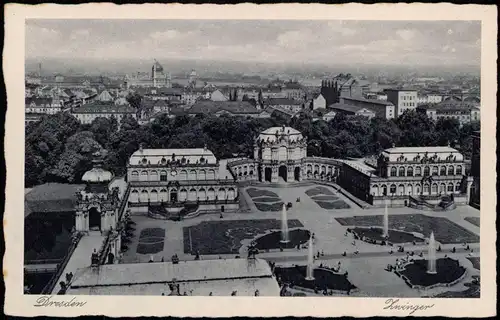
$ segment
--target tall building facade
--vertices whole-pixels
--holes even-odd
[[[471,176],[473,177],[473,181],[471,189],[470,204],[475,207],[480,208],[480,148],[481,143],[480,136],[480,131],[477,131],[472,134],[472,148],[471,171]]]
[[[213,153],[205,148],[187,149],[140,149],[133,153],[127,166],[127,177],[131,190],[128,200],[131,206],[131,210],[140,213],[147,213],[151,205],[159,205],[170,210],[182,209],[187,204],[196,204],[205,210],[226,209],[238,209],[238,193],[236,183],[229,173],[227,174],[221,172],[219,160],[215,157]]]
[[[401,115],[407,110],[414,110],[417,106],[417,90],[401,89],[387,89],[384,91],[387,95],[387,101],[391,102],[395,107],[395,117],[399,117]]]

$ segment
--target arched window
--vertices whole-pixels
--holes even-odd
[[[197,199],[197,193],[195,189],[193,188],[192,187],[189,191],[188,200],[191,201],[196,201]]]
[[[437,194],[438,192],[438,187],[436,183],[432,184],[432,187],[431,194]]]
[[[158,181],[158,172],[156,170],[152,170],[154,171],[151,171],[150,180],[153,181]]]
[[[446,176],[446,166],[441,166],[440,171],[440,175],[444,176],[445,174]]]
[[[179,180],[187,180],[187,171],[185,170],[181,170],[179,177]]]
[[[131,181],[138,181],[139,179],[139,175],[138,171],[132,171],[131,176]]]
[[[454,175],[454,167],[453,166],[449,166],[448,169],[448,175]]]
[[[438,166],[433,166],[432,171],[432,176],[434,176],[438,175]]]
[[[447,192],[452,192],[454,191],[454,187],[453,183],[449,183],[447,188]]]
[[[201,200],[199,201],[204,201],[208,198],[206,198],[206,195],[207,197],[206,192],[204,188],[201,188],[198,192],[198,198]]]
[[[159,201],[158,198],[158,194],[157,190],[153,189],[151,192],[150,196],[150,200],[151,202],[155,202]]]
[[[397,171],[396,167],[391,167],[390,172],[390,176],[397,176]]]
[[[461,184],[459,181],[455,186],[455,192],[460,192],[461,190]]]
[[[441,183],[440,185],[439,192],[442,193],[446,192],[446,185],[445,183]]]
[[[407,176],[411,176],[409,177],[413,176],[413,167],[408,167],[407,170]]]
[[[405,176],[405,168],[406,167],[403,166],[399,167],[399,176]]]
[[[404,195],[405,193],[405,188],[403,184],[400,184],[398,187],[399,191],[398,189],[398,195]]]
[[[414,191],[416,195],[422,194],[421,193],[421,188],[420,184],[416,184],[414,187]]]
[[[429,176],[430,174],[430,170],[429,166],[425,166],[424,169],[424,176]]]
[[[390,187],[390,194],[395,194],[396,192],[396,185],[394,184],[393,183]]]
[[[387,195],[387,186],[386,185],[382,185],[382,195],[385,196]]]
[[[462,175],[462,166],[460,165],[459,164],[456,168],[456,175]]]
[[[372,195],[374,196],[378,196],[379,194],[379,189],[378,185],[374,184],[376,185],[373,185],[371,189],[372,189]]]
[[[145,203],[147,203],[149,200],[149,194],[147,190],[142,190],[140,196],[140,202]]]
[[[421,176],[422,174],[421,168],[420,166],[416,166],[415,169],[415,176]]]
[[[164,170],[163,169],[160,173],[160,181],[167,181],[167,172]]]
[[[197,174],[195,170],[190,170],[189,173],[189,180],[197,180]]]
[[[140,180],[143,181],[148,181],[148,172],[144,170],[144,171],[141,172],[141,176]]]
[[[139,200],[139,192],[136,190],[132,190],[131,194],[130,195],[130,199],[129,201],[133,203],[137,203]]]
[[[429,184],[425,183],[423,187],[423,194],[430,194]]]

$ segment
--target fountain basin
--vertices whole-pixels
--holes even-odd
[[[423,243],[425,239],[415,236],[414,234],[407,232],[389,229],[388,232],[389,233],[388,237],[384,237],[384,232],[382,228],[372,227],[356,227],[351,229],[354,235],[355,235],[361,240],[369,243],[382,245],[388,243],[400,244],[416,242],[419,243]]]
[[[318,290],[320,291],[325,289],[332,290],[337,293],[346,293],[357,289],[353,284],[348,281],[347,274],[340,274],[326,268],[315,268],[313,271],[313,280],[306,280],[307,266],[294,266],[292,267],[275,267],[274,270],[275,275],[280,283],[288,283],[291,288],[311,290]]]
[[[294,248],[298,245],[301,245],[305,243],[309,240],[311,234],[309,230],[301,229],[293,229],[288,231],[288,242],[282,242],[281,231],[273,231],[259,237],[254,240],[256,248],[260,250],[266,250],[279,249],[281,248],[286,249],[290,249]]]
[[[441,286],[451,286],[462,280],[466,275],[466,269],[460,265],[458,261],[450,258],[441,258],[436,260],[436,273],[428,273],[428,260],[424,259],[415,260],[403,266],[402,269],[394,271],[397,275],[404,279],[407,284],[412,288],[419,289],[429,289]]]

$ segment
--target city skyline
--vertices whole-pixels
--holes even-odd
[[[381,64],[425,66],[463,66],[480,65],[481,45],[481,26],[479,21],[377,21],[261,20],[81,20],[73,19],[45,20],[26,19],[26,59],[56,58],[61,59],[134,59],[225,60],[230,61],[304,64],[322,62],[341,64]]]

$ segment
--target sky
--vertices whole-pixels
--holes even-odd
[[[335,20],[329,21],[237,20],[69,20],[26,20],[26,59],[55,58],[91,58],[104,60],[115,59],[150,59],[225,60],[249,62],[290,63],[379,64],[410,65],[480,65],[481,26],[479,21],[383,21]]]

